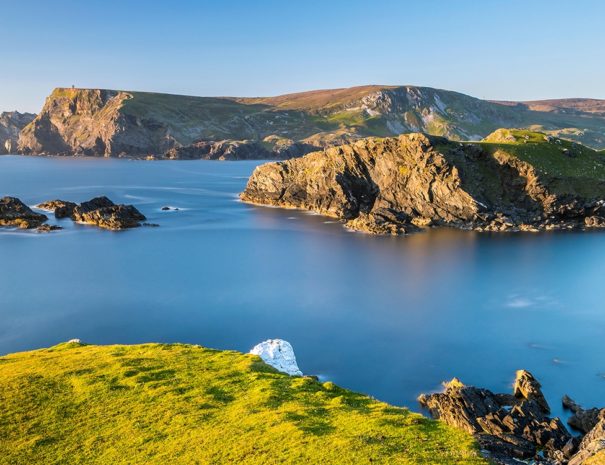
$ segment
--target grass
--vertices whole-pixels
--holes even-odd
[[[528,130],[506,129],[500,129],[486,138],[481,144],[485,150],[493,153],[499,150],[505,151],[530,164],[543,176],[549,178],[553,181],[552,187],[559,193],[568,194],[578,194],[587,198],[602,197],[605,191],[605,157],[603,151],[597,151],[576,143],[548,136],[542,133]]]
[[[170,345],[98,346],[65,343],[51,348],[0,357],[0,464],[271,464],[278,463],[349,464],[372,463],[397,464],[483,464],[472,438],[443,424],[341,388],[329,382],[323,384],[309,377],[290,377],[275,371],[255,356],[177,344]]]

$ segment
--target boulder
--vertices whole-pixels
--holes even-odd
[[[43,214],[37,213],[33,211],[19,199],[14,197],[4,197],[0,199],[0,226],[12,226],[24,229],[30,229],[40,227],[48,218]]]
[[[263,361],[277,370],[292,376],[302,376],[302,373],[297,364],[294,352],[290,343],[284,340],[278,339],[270,339],[257,344],[249,353],[260,356]]]

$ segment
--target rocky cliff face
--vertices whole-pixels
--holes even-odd
[[[605,116],[585,106],[571,113],[551,111],[544,107],[483,101],[460,93],[423,87],[405,86],[365,86],[355,88],[317,91],[266,98],[212,98],[94,89],[55,89],[47,99],[39,116],[20,133],[19,148],[23,154],[44,154],[145,157],[151,155],[156,158],[285,158],[302,155],[312,148],[323,148],[371,136],[390,136],[419,131],[456,140],[478,140],[500,127],[538,127],[554,135],[589,143],[596,147],[605,147]]]
[[[128,93],[108,90],[92,90],[56,89],[47,99],[42,110],[35,120],[22,131],[19,140],[19,152],[26,154],[79,155],[108,156],[123,153],[143,153],[151,147],[146,132],[141,129],[141,122],[126,117],[121,111],[125,101],[132,97]]]
[[[507,142],[459,143],[442,138],[417,133],[382,139],[371,138],[309,154],[303,158],[261,165],[254,171],[241,198],[250,203],[305,209],[340,219],[350,228],[372,233],[402,234],[427,226],[445,226],[481,230],[526,230],[599,227],[605,224],[605,211],[603,207],[605,166],[600,153],[540,134],[509,131],[499,131],[497,136],[507,138]]]
[[[20,113],[16,111],[12,112],[6,112],[0,113],[0,154],[17,153],[17,145],[20,131],[32,121],[35,117],[35,115],[30,113]]]

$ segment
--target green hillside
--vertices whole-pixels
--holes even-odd
[[[394,464],[473,464],[488,463],[480,457],[470,436],[403,409],[390,406],[363,395],[306,377],[290,377],[275,371],[255,356],[177,344],[169,345],[99,346],[65,343],[51,348],[0,357],[0,464],[263,464],[286,463],[345,464],[375,463]]]

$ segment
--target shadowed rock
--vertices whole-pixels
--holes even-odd
[[[0,226],[12,226],[27,229],[35,228],[43,224],[48,218],[43,214],[37,213],[33,211],[19,199],[14,197],[4,197],[0,199]]]
[[[565,395],[562,400],[563,407],[571,411],[574,414],[566,421],[570,426],[583,433],[587,433],[594,428],[599,421],[599,417],[602,410],[597,408],[584,409],[569,397],[570,396]]]
[[[599,413],[598,423],[584,436],[581,442],[577,453],[569,460],[569,465],[580,465],[589,463],[592,465],[600,465],[605,463],[605,409]]]

